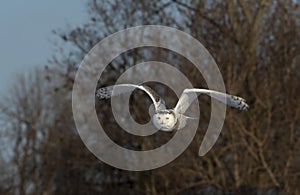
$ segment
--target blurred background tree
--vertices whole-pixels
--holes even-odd
[[[12,148],[5,153],[2,149],[0,155],[0,193],[5,194],[143,194],[242,194],[259,194],[300,193],[300,120],[299,116],[300,106],[300,17],[299,1],[291,0],[238,0],[234,1],[228,0],[191,1],[187,0],[124,1],[118,0],[107,1],[89,0],[88,9],[90,20],[75,29],[53,31],[62,41],[58,51],[43,70],[37,69],[32,74],[19,76],[6,99],[2,100],[0,106],[1,111],[2,135]],[[250,105],[250,110],[244,114],[228,108],[223,131],[216,144],[208,154],[203,157],[198,156],[198,149],[208,124],[210,115],[210,98],[200,96],[201,117],[198,133],[189,147],[181,156],[171,163],[155,170],[140,172],[123,171],[102,163],[84,146],[75,128],[71,107],[71,94],[75,73],[82,59],[95,44],[110,34],[128,27],[147,24],[164,25],[176,28],[190,34],[200,41],[210,52],[219,66],[229,93],[239,95],[246,98]],[[154,60],[165,62],[175,66],[187,76],[195,87],[206,87],[206,83],[199,72],[195,70],[188,60],[173,52],[163,49],[147,47],[128,51],[112,61],[99,82],[99,86],[113,84],[121,73],[133,65],[143,61]],[[173,135],[161,132],[146,138],[132,136],[120,130],[113,118],[108,101],[95,101],[100,121],[111,138],[122,146],[138,150],[146,150],[167,142]],[[147,122],[151,118],[142,114],[148,111],[149,100],[144,93],[135,92],[132,96],[132,103],[131,112],[138,122]],[[165,86],[149,83],[170,105],[174,105],[177,100],[175,95]],[[72,45],[72,52],[64,53],[64,47]]]

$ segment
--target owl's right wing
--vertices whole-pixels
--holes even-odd
[[[107,99],[112,97],[113,96],[117,96],[122,94],[131,92],[137,88],[145,92],[151,99],[154,105],[155,109],[155,110],[159,110],[166,109],[165,102],[160,96],[149,87],[144,85],[126,84],[119,84],[117,85],[110,86],[102,88],[101,88],[96,91],[96,96],[100,98],[101,99]]]
[[[192,102],[196,99],[198,95],[203,94],[209,95],[209,96],[230,106],[236,108],[240,110],[247,110],[249,107],[245,100],[243,98],[236,96],[216,91],[205,89],[191,88],[193,89],[185,89],[182,94],[178,101],[178,102],[174,110],[175,110],[176,113],[183,114],[188,108]]]

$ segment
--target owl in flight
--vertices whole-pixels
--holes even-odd
[[[171,131],[181,129],[186,126],[187,119],[192,118],[184,115],[184,114],[189,107],[192,102],[196,99],[199,94],[205,94],[222,102],[232,107],[236,108],[240,110],[247,110],[249,107],[246,102],[243,98],[211,90],[194,88],[190,89],[185,89],[183,92],[176,105],[174,109],[167,109],[164,100],[159,96],[149,87],[145,85],[122,84],[115,85],[101,88],[96,91],[96,96],[101,99],[107,99],[113,96],[121,95],[121,94],[130,92],[135,89],[139,89],[145,92],[151,99],[154,105],[155,109],[154,115],[152,117],[152,121],[155,127],[163,131]]]

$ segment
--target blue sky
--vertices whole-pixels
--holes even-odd
[[[72,27],[83,24],[87,19],[86,6],[87,0],[21,0],[2,0],[0,8],[0,90],[0,94],[5,93],[14,81],[15,76],[19,73],[31,71],[34,66],[44,66],[53,53],[54,47],[52,42],[57,37],[50,31],[57,29],[67,29],[67,25]]]

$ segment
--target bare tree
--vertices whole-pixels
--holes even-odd
[[[53,58],[50,65],[44,70],[39,70],[27,77],[20,77],[8,97],[0,106],[8,135],[13,147],[13,172],[5,177],[12,187],[0,186],[12,194],[48,194],[101,193],[119,194],[123,193],[138,194],[166,194],[247,193],[299,193],[299,176],[300,172],[299,159],[300,146],[299,95],[300,61],[299,2],[278,0],[274,1],[264,0],[232,1],[228,0],[196,1],[166,0],[148,1],[104,1],[90,0],[88,6],[91,20],[82,26],[74,29],[56,32],[63,42],[61,48],[65,43],[72,44],[74,49],[62,56],[61,54]],[[188,149],[177,159],[168,165],[155,170],[143,172],[130,172],[117,169],[98,161],[85,147],[77,134],[72,116],[71,103],[71,93],[75,73],[82,58],[96,43],[108,35],[127,27],[144,24],[157,24],[175,27],[191,34],[203,43],[213,56],[220,68],[229,92],[246,97],[251,109],[245,114],[228,108],[224,129],[212,150],[204,157],[197,156],[199,146],[206,130],[210,115],[210,98],[200,96],[201,119],[196,137]],[[139,48],[124,53],[111,62],[98,85],[111,85],[127,69],[140,61],[155,60],[171,64],[187,75],[195,87],[206,87],[205,81],[189,61],[175,53],[164,49],[154,48]],[[108,102],[96,101],[96,109],[99,115],[99,120],[105,128],[110,129],[107,133],[115,142],[124,147],[137,150],[147,150],[167,142],[172,135],[163,133],[145,138],[136,137],[121,131],[113,118]],[[149,100],[143,93],[135,92],[131,97],[131,113],[138,122],[145,122],[151,119],[143,113],[148,112]],[[158,91],[170,105],[174,104],[177,100],[174,94],[165,86],[155,83],[147,83]]]

